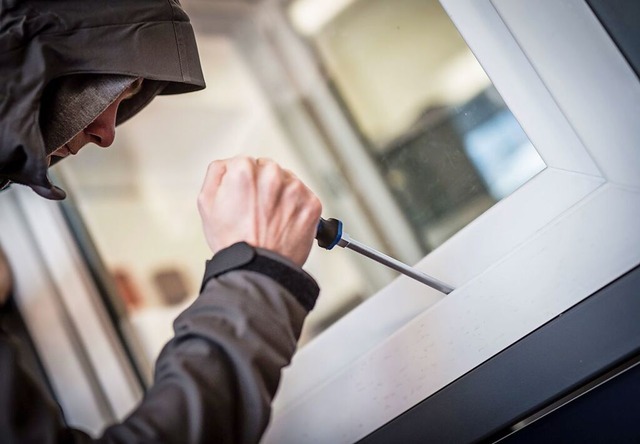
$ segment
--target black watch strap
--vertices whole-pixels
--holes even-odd
[[[309,312],[314,306],[319,292],[319,288],[315,281],[301,269],[297,269],[276,259],[265,256],[253,247],[245,242],[239,242],[216,253],[211,260],[207,260],[201,291],[205,288],[208,281],[232,270],[243,270],[254,271],[270,277],[288,290],[302,305]]]

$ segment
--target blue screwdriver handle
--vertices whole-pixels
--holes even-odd
[[[337,245],[342,237],[342,228],[343,226],[342,221],[333,218],[327,219],[320,218],[317,228],[316,236],[315,237],[319,246],[328,250],[330,250]]]

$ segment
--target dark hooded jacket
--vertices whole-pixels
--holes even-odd
[[[166,85],[161,94],[172,94],[192,91],[205,88],[193,33],[188,17],[175,0],[0,0],[0,182],[6,180],[31,186],[38,194],[51,199],[61,199],[65,195],[49,181],[47,174],[47,156],[39,124],[39,114],[42,96],[46,86],[54,79],[71,74],[122,74],[146,78],[150,86],[157,80]],[[118,114],[118,123],[122,123],[147,103],[137,102],[134,108],[125,106]]]
[[[208,263],[200,296],[174,323],[175,336],[165,347],[156,361],[154,383],[135,410],[121,423],[108,427],[98,441],[110,443],[213,443],[258,442],[268,422],[271,402],[279,382],[281,369],[291,361],[305,316],[313,306],[319,290],[312,278],[286,259],[271,252],[237,244],[215,256]],[[187,16],[176,0],[0,0],[0,182],[8,180],[30,186],[40,195],[52,199],[64,198],[64,192],[52,184],[47,175],[47,157],[39,125],[40,100],[47,84],[58,77],[74,74],[120,74],[143,77],[147,85],[155,85],[153,91],[119,110],[118,123],[129,118],[157,93],[170,94],[193,91],[204,87],[193,33]],[[4,443],[26,443],[91,442],[92,438],[81,431],[67,428],[58,406],[50,402],[28,373],[21,366],[15,349],[4,332],[0,330],[0,441]]]

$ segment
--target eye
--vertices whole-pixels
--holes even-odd
[[[127,100],[131,98],[141,91],[143,82],[143,78],[139,78],[131,84],[127,89],[124,94],[123,100]]]

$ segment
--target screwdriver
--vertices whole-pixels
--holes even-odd
[[[418,270],[403,263],[380,252],[351,238],[347,233],[343,231],[343,225],[342,221],[333,218],[327,219],[320,218],[317,229],[316,238],[318,245],[323,248],[330,250],[337,245],[344,248],[348,248],[361,254],[420,282],[445,294],[452,292],[454,288]]]

